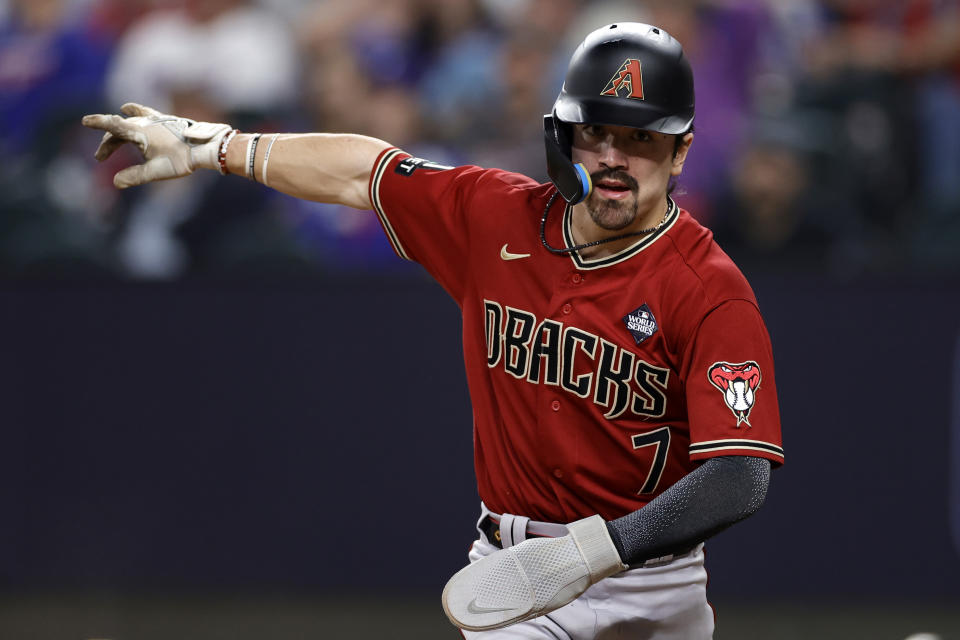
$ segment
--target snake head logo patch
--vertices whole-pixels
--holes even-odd
[[[756,362],[749,361],[738,364],[733,364],[725,362],[717,362],[708,369],[708,377],[711,383],[722,392],[725,403],[737,419],[737,428],[742,422],[751,427],[748,417],[755,402],[755,394],[761,382],[761,370]]]

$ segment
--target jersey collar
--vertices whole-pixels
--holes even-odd
[[[674,225],[679,217],[679,208],[668,195],[668,209],[665,223],[658,230],[647,235],[638,237],[637,241],[624,249],[614,254],[600,258],[590,259],[582,258],[577,251],[571,252],[569,256],[577,268],[583,270],[597,269],[619,263],[632,257],[651,245]],[[568,203],[564,212],[562,225],[564,240],[567,246],[574,246],[572,230],[572,206]]]

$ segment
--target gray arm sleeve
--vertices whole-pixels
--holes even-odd
[[[769,460],[756,457],[736,456],[712,457],[681,479],[644,507],[625,516],[607,523],[608,529],[622,560],[629,565],[639,564],[649,559],[686,551],[731,525],[755,513],[763,503],[769,482],[771,468]]]

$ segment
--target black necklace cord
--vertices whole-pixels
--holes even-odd
[[[619,240],[630,237],[645,235],[659,230],[666,222],[672,210],[668,200],[668,209],[662,220],[656,225],[649,228],[612,237],[581,244],[565,248],[556,248],[551,246],[547,241],[545,235],[545,231],[548,213],[557,197],[560,191],[555,191],[551,196],[547,203],[541,220],[540,231],[540,236],[541,242],[546,249],[554,254],[563,255],[602,244]]]

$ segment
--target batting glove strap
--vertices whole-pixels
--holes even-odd
[[[183,130],[183,138],[190,146],[190,155],[194,168],[206,168],[220,171],[219,152],[223,138],[232,132],[233,128],[229,125],[220,123],[196,122],[190,121],[189,126]]]
[[[442,600],[445,612],[453,624],[463,629],[478,631],[500,628],[548,613],[574,600],[596,581],[626,568],[620,561],[603,519],[598,515],[568,525],[570,533],[563,537],[529,539],[513,547],[495,552],[462,569],[449,580],[443,592]]]
[[[570,536],[576,544],[589,570],[592,583],[604,578],[629,568],[622,561],[610,535],[605,522],[601,516],[595,515],[572,523],[567,526]]]

